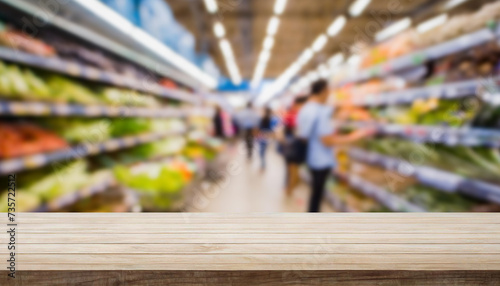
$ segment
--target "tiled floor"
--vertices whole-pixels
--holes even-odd
[[[213,191],[204,208],[199,210],[203,212],[236,213],[251,213],[258,212],[265,213],[288,212],[305,212],[307,209],[309,190],[308,186],[304,184],[296,189],[292,197],[287,197],[284,192],[285,174],[285,166],[282,158],[277,152],[274,144],[268,148],[267,157],[267,169],[262,171],[260,167],[260,161],[256,153],[251,162],[246,157],[245,150],[243,145],[238,145],[227,152],[231,152],[228,168],[226,179],[223,183],[220,183],[216,191]],[[322,212],[332,212],[331,208],[325,201],[322,206]]]

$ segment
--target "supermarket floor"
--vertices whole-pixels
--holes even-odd
[[[236,213],[250,213],[259,212],[263,213],[286,212],[306,212],[309,198],[309,189],[307,185],[303,184],[295,190],[293,196],[287,197],[284,192],[285,174],[285,166],[282,158],[276,150],[275,143],[268,148],[267,157],[267,168],[264,172],[260,168],[260,161],[256,152],[251,162],[247,160],[243,144],[237,144],[229,149],[226,155],[230,158],[228,162],[231,171],[213,194],[198,211],[203,212]],[[322,212],[332,212],[331,207],[323,201]]]

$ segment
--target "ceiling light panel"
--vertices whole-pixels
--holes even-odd
[[[447,14],[443,14],[436,17],[430,19],[422,23],[417,26],[417,31],[420,33],[424,33],[428,31],[432,30],[437,27],[447,22],[448,16]]]
[[[316,39],[312,46],[312,48],[314,52],[318,52],[320,51],[324,48],[328,41],[328,37],[326,35],[322,34]]]
[[[275,41],[273,37],[271,36],[267,36],[264,41],[263,46],[264,49],[267,50],[271,50],[273,48]]]
[[[224,37],[226,33],[225,30],[224,26],[219,22],[216,22],[214,25],[214,34],[219,38],[220,38]]]
[[[337,35],[344,27],[347,21],[346,17],[342,15],[342,16],[337,17],[328,28],[327,30],[327,34],[331,37],[333,37]]]
[[[276,15],[280,15],[284,12],[287,2],[287,0],[276,0],[274,8],[274,12]]]
[[[371,2],[371,0],[356,0],[349,8],[349,13],[352,17],[356,17],[360,16]]]
[[[270,19],[267,29],[267,34],[273,36],[275,35],[279,27],[279,25],[280,21],[278,17],[275,16]]]
[[[392,37],[402,32],[411,26],[412,22],[412,20],[408,17],[398,21],[386,28],[376,34],[375,38],[377,42],[383,41]]]
[[[216,2],[216,0],[204,0],[205,6],[208,12],[212,14],[216,13],[218,10],[218,6]]]

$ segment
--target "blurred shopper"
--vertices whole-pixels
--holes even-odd
[[[244,139],[247,151],[248,159],[252,159],[256,129],[258,126],[259,120],[259,116],[253,108],[252,102],[249,102],[246,108],[239,112],[237,116],[238,125],[239,125],[240,132]]]
[[[297,155],[301,152],[294,149],[298,146],[294,143],[297,139],[295,133],[296,133],[297,117],[300,110],[307,101],[307,96],[303,96],[296,98],[291,107],[284,113],[283,120],[284,134],[282,140],[282,147],[281,149],[286,162],[286,171],[287,175],[286,192],[289,197],[292,194],[294,189],[300,184],[299,169],[301,163],[303,163]]]
[[[371,131],[360,131],[352,133],[348,135],[335,135],[334,129],[331,121],[333,113],[333,108],[326,105],[329,95],[328,82],[321,80],[312,84],[311,90],[312,94],[309,100],[300,111],[297,120],[297,135],[307,141],[307,149],[306,162],[311,174],[311,195],[309,205],[309,212],[319,212],[327,180],[335,166],[335,162],[332,147],[338,144],[350,144],[371,134]]]
[[[259,123],[258,130],[259,154],[261,161],[261,169],[265,171],[266,165],[266,152],[270,141],[273,137],[275,127],[276,127],[278,122],[277,118],[273,116],[272,110],[267,106],[264,111],[264,114]]]
[[[218,138],[223,139],[226,137],[224,130],[224,117],[222,109],[220,106],[217,106],[215,112],[213,119],[214,135],[214,137]]]

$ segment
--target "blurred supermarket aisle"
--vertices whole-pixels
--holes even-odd
[[[235,168],[234,175],[227,177],[225,182],[218,193],[211,199],[206,208],[199,210],[205,212],[234,213],[265,212],[265,213],[282,212],[305,212],[307,208],[309,193],[309,189],[307,185],[303,184],[295,191],[292,197],[286,197],[284,192],[285,176],[285,166],[282,158],[274,146],[268,150],[267,157],[269,168],[262,172],[260,168],[260,163],[256,154],[251,162],[244,157],[243,146],[238,146],[237,150],[233,150],[232,160],[230,162]],[[323,212],[329,212],[333,211],[329,205],[324,202],[322,209]]]

